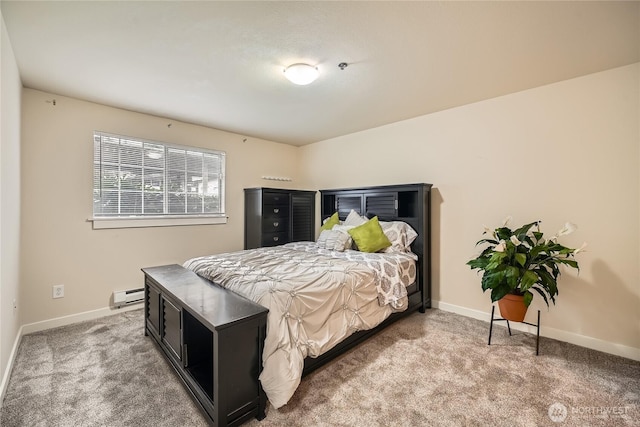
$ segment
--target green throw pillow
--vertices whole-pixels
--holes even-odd
[[[340,223],[338,212],[335,212],[321,227],[321,231],[324,230],[330,230],[332,229],[334,225],[336,225]]]
[[[378,217],[374,215],[374,217],[362,225],[349,230],[347,231],[352,237],[357,246],[359,251],[374,253],[391,246],[391,243],[384,233],[378,221]]]

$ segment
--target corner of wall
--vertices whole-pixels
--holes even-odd
[[[3,398],[20,337],[19,318],[20,313],[17,308],[20,303],[19,296],[19,269],[21,200],[20,191],[21,186],[20,171],[21,105],[22,85],[17,64],[1,11],[0,12],[0,162],[0,334],[0,372],[2,376],[0,382],[0,399]]]

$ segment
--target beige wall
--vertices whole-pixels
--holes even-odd
[[[22,92],[22,174],[21,295],[23,302],[21,324],[25,324],[107,307],[112,291],[141,285],[140,267],[178,262],[202,254],[241,249],[243,237],[243,187],[270,186],[312,189],[429,181],[435,185],[433,199],[434,298],[442,306],[480,313],[490,312],[489,294],[482,295],[478,277],[464,265],[475,253],[474,243],[480,236],[483,224],[494,226],[509,214],[519,223],[541,218],[544,232],[552,234],[567,220],[577,223],[580,229],[563,242],[573,246],[589,241],[589,251],[580,256],[581,275],[568,271],[561,277],[559,303],[548,311],[538,300],[533,307],[543,309],[543,327],[632,349],[640,349],[640,279],[638,263],[640,256],[640,146],[640,64],[628,66],[421,117],[300,148],[249,138],[245,143],[242,136],[27,89]],[[172,143],[219,149],[227,152],[227,202],[229,221],[227,225],[108,230],[94,231],[86,220],[91,216],[91,136],[94,129]],[[65,299],[51,299],[51,285],[65,284]],[[292,183],[261,180],[262,175],[293,177]],[[6,306],[3,280],[2,307]]]
[[[23,153],[22,176],[22,207],[21,290],[28,303],[23,306],[23,320],[25,324],[107,307],[113,291],[142,286],[141,267],[181,262],[193,256],[243,249],[243,188],[254,186],[288,186],[294,188],[299,180],[298,148],[248,137],[245,143],[243,136],[50,94],[25,88],[23,93],[22,124],[22,147]],[[170,143],[222,150],[226,152],[226,204],[229,218],[227,225],[190,226],[103,230],[94,230],[87,220],[92,214],[92,132],[97,130]],[[65,298],[52,300],[52,286],[56,284],[65,284]],[[261,180],[262,175],[293,177],[293,182],[275,182]]]
[[[619,353],[640,355],[639,194],[640,138],[638,129],[640,77],[639,63],[477,103],[302,147],[302,160],[308,188],[324,188],[401,183],[426,182],[434,184],[433,205],[433,297],[443,306],[461,311],[490,313],[490,296],[481,292],[479,277],[464,264],[477,253],[474,246],[483,231],[483,225],[496,226],[509,214],[517,225],[541,219],[543,231],[552,235],[568,220],[579,225],[578,231],[561,241],[575,248],[588,241],[588,252],[579,255],[580,275],[568,270],[561,276],[559,302],[548,311],[539,297],[533,302],[532,309],[541,308],[543,326],[569,336],[597,340],[595,347],[604,342],[623,347]]]
[[[19,277],[20,183],[20,124],[21,82],[13,51],[9,41],[4,22],[0,13],[0,38],[1,44],[0,91],[1,95],[0,110],[0,394],[4,393],[7,376],[4,375],[11,361],[11,353],[19,331],[19,309],[13,310],[13,300],[21,304],[19,297]]]

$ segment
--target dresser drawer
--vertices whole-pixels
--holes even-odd
[[[288,206],[265,206],[263,210],[263,219],[281,219],[285,220],[289,217]]]
[[[262,246],[266,247],[279,245],[287,243],[287,232],[275,232],[271,233],[263,233],[262,238]]]
[[[287,207],[289,203],[289,194],[276,193],[264,192],[263,195],[263,204],[266,206],[278,206]]]
[[[288,219],[279,217],[265,217],[262,221],[262,227],[263,233],[286,232],[288,229]]]

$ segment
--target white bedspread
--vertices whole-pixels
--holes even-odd
[[[294,248],[278,246],[196,258],[184,262],[184,267],[192,270],[201,276],[213,281],[268,308],[267,331],[263,355],[263,370],[260,381],[271,404],[277,408],[286,404],[300,383],[305,356],[317,357],[356,331],[373,328],[398,309],[389,304],[379,304],[379,290],[382,286],[379,274],[364,263],[317,253],[310,249]],[[406,310],[407,300],[406,294],[392,304]]]

